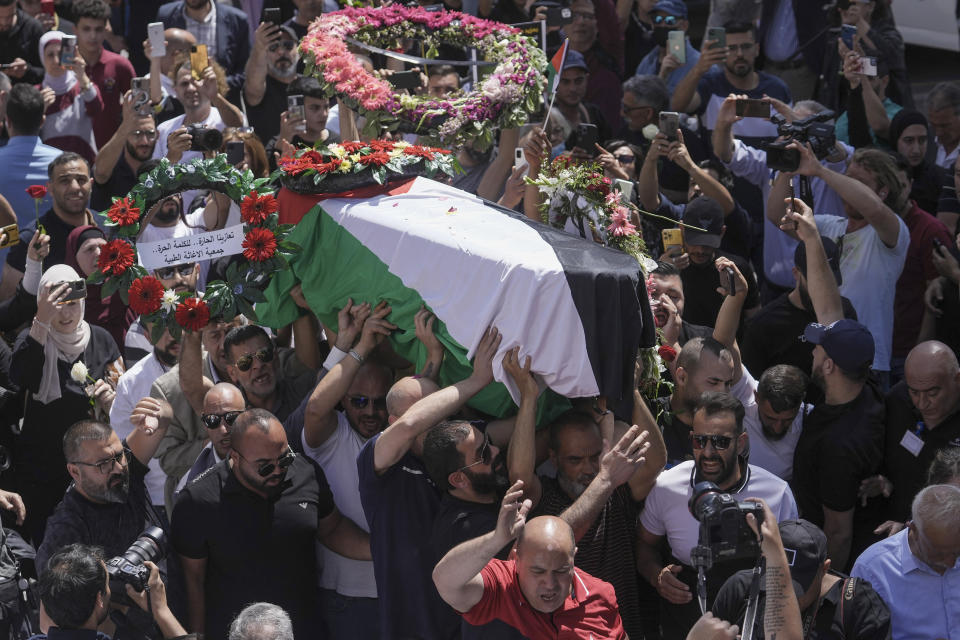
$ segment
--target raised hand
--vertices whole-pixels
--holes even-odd
[[[434,334],[433,329],[435,318],[434,314],[422,306],[414,316],[415,334],[418,339],[426,348],[428,353],[443,352],[443,346]]]
[[[528,499],[520,501],[523,495],[523,481],[518,479],[508,490],[502,501],[495,532],[498,539],[505,545],[519,536],[525,526],[527,515],[532,507],[532,501]]]
[[[650,443],[646,441],[649,435],[647,431],[642,431],[639,426],[633,425],[621,438],[614,447],[605,452],[600,462],[600,472],[606,474],[612,485],[619,486],[627,482],[646,461],[644,456],[649,449]]]
[[[505,353],[503,357],[502,364],[503,368],[511,377],[517,385],[523,397],[531,397],[536,398],[539,393],[539,387],[534,377],[531,372],[531,357],[528,355],[525,360],[525,364],[521,366],[519,360],[519,353],[520,347],[516,346]]]
[[[491,326],[486,331],[477,347],[474,357],[472,377],[483,382],[484,386],[493,381],[493,373],[492,364],[501,342],[502,336],[496,328]]]
[[[386,320],[386,316],[393,310],[385,301],[381,301],[373,310],[363,323],[360,340],[357,346],[357,350],[361,356],[365,356],[377,346],[397,328],[396,325]]]
[[[130,420],[134,427],[142,431],[147,435],[152,435],[159,430],[165,431],[173,417],[172,408],[167,402],[151,397],[144,397],[135,406],[131,414]]]

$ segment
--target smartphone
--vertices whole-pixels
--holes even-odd
[[[12,68],[13,64],[11,63],[3,63],[1,64],[0,65],[0,70],[4,70]]]
[[[676,30],[668,32],[667,53],[678,59],[681,64],[686,64],[685,51],[685,32],[683,31]]]
[[[945,246],[942,241],[938,238],[934,237],[933,239],[933,243],[935,250],[940,250],[944,248]],[[6,229],[3,230],[6,231]]]
[[[573,20],[570,8],[566,7],[549,7],[546,12],[546,18],[545,22],[547,27],[558,27],[571,24]]]
[[[76,36],[70,35],[64,35],[61,40],[61,49],[59,63],[62,66],[68,66],[74,63],[76,52]]]
[[[6,241],[0,244],[0,249],[11,247],[19,243],[19,229],[17,223],[13,223],[0,229],[0,234],[5,234]]]
[[[190,56],[191,74],[196,80],[200,80],[202,76],[202,72],[209,66],[207,47],[203,44],[191,46],[190,51]]]
[[[281,11],[280,8],[273,7],[263,8],[262,19],[262,23],[271,23],[279,27],[282,23]]]
[[[659,118],[659,126],[660,132],[664,134],[669,141],[678,140],[677,131],[680,125],[680,114],[677,112],[661,112]]]
[[[727,291],[728,295],[732,296],[736,294],[736,278],[733,270],[729,267],[724,269],[723,278],[723,285]]]
[[[857,27],[853,25],[841,25],[840,37],[846,47],[850,50],[854,50],[854,37],[857,32]]]
[[[149,88],[149,79],[142,77],[136,77],[131,79],[131,91],[133,99],[133,108],[137,114],[144,117],[150,115],[151,111]]]
[[[164,57],[166,53],[165,37],[164,33],[165,27],[164,23],[160,22],[155,22],[147,24],[147,32],[153,57]]]
[[[616,179],[614,182],[614,188],[621,192],[623,203],[630,203],[633,198],[634,184],[632,181],[620,179]]]
[[[524,153],[524,149],[521,147],[516,147],[515,150],[514,168],[516,169],[526,165],[527,164]]]
[[[568,149],[579,148],[591,155],[597,155],[596,146],[598,138],[598,129],[596,125],[592,124],[579,124],[569,138],[566,145]]]
[[[386,77],[391,85],[398,89],[415,89],[422,86],[422,76],[419,70],[413,70],[409,71],[397,72]]]
[[[84,280],[68,281],[68,288],[65,296],[59,302],[66,302],[86,298],[86,283]]]
[[[736,115],[741,117],[762,118],[766,119],[770,117],[770,107],[768,103],[758,99],[736,99]]]
[[[55,9],[54,0],[41,0],[41,13],[51,16],[55,16]]]
[[[865,56],[860,58],[860,71],[864,76],[877,77],[877,59],[874,57],[869,57]]]
[[[305,112],[304,101],[304,95],[287,95],[287,106],[288,116],[292,119],[297,119],[301,121],[296,130],[301,133],[306,132]]]
[[[243,141],[236,140],[226,142],[226,148],[227,160],[230,165],[235,166],[241,164],[244,160],[244,154],[245,150]]]
[[[708,28],[705,40],[711,40],[715,42],[710,48],[717,48],[726,49],[726,32],[724,27],[711,27]]]
[[[663,230],[662,228],[661,235],[663,246],[663,254],[670,254],[674,249],[679,249],[679,253],[682,253],[684,244],[682,228],[668,228]]]

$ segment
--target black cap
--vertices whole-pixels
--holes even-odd
[[[828,550],[826,537],[822,530],[805,519],[784,521],[779,524],[780,535],[787,558],[792,580],[800,585],[805,593],[810,589],[818,572],[827,558]]]
[[[836,280],[838,286],[842,285],[842,275],[840,269],[840,257],[838,247],[832,240],[824,236],[820,236],[824,248],[828,263],[835,276]],[[807,266],[805,244],[801,241],[795,250],[794,259],[794,265],[806,279],[807,276]]]
[[[682,223],[695,226],[705,230],[707,233],[684,226],[683,230],[685,243],[689,245],[716,248],[720,246],[724,223],[724,215],[721,205],[713,199],[707,196],[699,196],[688,203],[682,217]]]

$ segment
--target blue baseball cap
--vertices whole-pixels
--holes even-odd
[[[852,373],[861,373],[873,363],[875,351],[875,344],[873,336],[865,326],[856,321],[849,319],[840,319],[828,325],[816,323],[809,323],[803,332],[803,340],[810,343],[820,345],[826,353],[842,370]]]
[[[589,72],[589,68],[583,55],[579,52],[569,48],[566,54],[561,72],[568,69],[579,68]]]
[[[686,19],[688,16],[687,5],[681,0],[658,0],[649,13],[658,12],[663,12],[676,17]]]

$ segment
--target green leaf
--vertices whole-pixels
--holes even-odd
[[[122,301],[125,305],[129,305],[129,292],[128,294],[129,287],[129,283],[122,282],[118,288],[118,292]]]
[[[248,300],[252,302],[266,302],[267,299],[264,293],[258,288],[253,286],[243,287],[243,296]]]
[[[236,301],[237,306],[241,313],[253,322],[259,321],[252,305],[243,298],[237,298]]]
[[[178,323],[174,320],[174,321],[169,323],[167,327],[170,333],[172,338],[179,341],[182,336],[182,329]]]
[[[120,279],[115,277],[111,277],[104,282],[102,289],[102,293],[103,297],[107,297],[111,295],[117,291],[121,283]]]
[[[386,175],[386,169],[383,167],[375,167],[372,171],[372,176],[377,183],[381,185],[385,183]]]
[[[302,251],[302,247],[294,242],[288,241],[283,241],[278,243],[278,248],[288,252],[295,253]]]
[[[153,325],[150,332],[151,342],[154,344],[158,343],[162,336],[164,332],[165,328],[165,323],[157,321]]]

